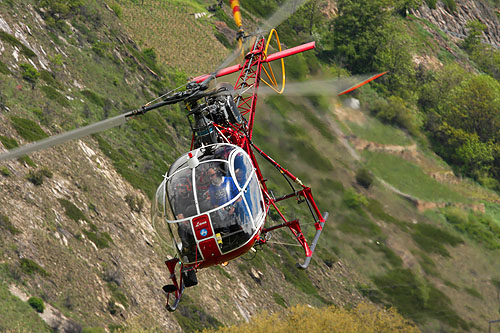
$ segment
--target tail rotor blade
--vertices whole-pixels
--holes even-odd
[[[3,161],[19,157],[37,151],[57,145],[68,141],[104,131],[111,128],[121,125],[126,122],[126,117],[131,115],[130,113],[126,113],[80,128],[49,137],[45,139],[16,148],[0,155],[0,161]]]
[[[283,95],[290,96],[318,95],[335,96],[340,96],[352,91],[366,84],[387,73],[386,71],[375,75],[371,74],[367,75],[355,76],[330,80],[317,81],[297,82],[292,82],[288,83]],[[265,96],[275,94],[274,90],[266,86],[260,86],[258,92],[259,96]],[[246,91],[238,90],[237,94],[243,93]]]

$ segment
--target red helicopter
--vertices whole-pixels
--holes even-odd
[[[0,155],[0,161],[17,157],[35,151],[123,124],[126,120],[162,106],[184,102],[192,132],[191,149],[173,163],[156,192],[152,207],[152,220],[154,228],[160,237],[167,236],[176,252],[176,256],[166,261],[172,283],[162,287],[167,296],[166,309],[175,312],[186,287],[191,287],[197,284],[196,270],[225,263],[248,252],[256,245],[266,244],[266,234],[280,228],[288,228],[304,250],[305,261],[296,265],[303,270],[308,267],[328,215],[321,213],[315,202],[310,188],[255,145],[252,139],[259,85],[263,82],[279,93],[283,92],[285,75],[283,58],[313,49],[316,43],[311,42],[282,51],[277,32],[271,28],[267,38],[259,31],[246,37],[242,28],[238,0],[231,0],[231,5],[238,28],[237,39],[240,46],[214,73],[193,78],[182,90],[161,96],[162,101],[153,104],[149,103],[133,111],[78,129],[48,138]],[[316,231],[312,242],[307,242],[298,219],[288,220],[276,204],[292,198],[308,206]],[[291,193],[277,198],[269,191],[256,158],[257,153],[279,170],[291,186]],[[236,84],[220,83],[213,89],[209,89],[209,83],[216,78],[239,72]],[[288,9],[271,22],[275,26],[292,14],[304,1],[291,1]],[[266,218],[271,207],[275,210],[283,222],[272,226],[265,226]],[[269,62],[281,61],[282,82],[279,86]],[[250,51],[245,55],[243,64],[224,67],[235,60],[247,44],[251,44]],[[339,95],[347,93],[385,74],[381,72],[343,91]],[[278,50],[271,54],[267,53],[273,37]],[[175,275],[178,266],[179,276]]]

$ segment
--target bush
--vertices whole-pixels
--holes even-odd
[[[312,333],[331,332],[419,332],[418,328],[412,323],[399,314],[394,308],[382,309],[374,305],[362,302],[353,307],[347,306],[343,308],[335,306],[316,308],[306,305],[298,305],[284,312],[271,314],[265,311],[252,317],[249,322],[230,327],[225,327],[218,330],[206,330],[203,332],[249,332],[308,332]]]
[[[81,210],[77,207],[71,202],[65,199],[60,198],[58,200],[60,203],[65,209],[65,213],[68,217],[76,222],[80,221],[81,220],[88,222],[90,222],[88,220]]]
[[[43,168],[43,169],[35,171],[30,171],[27,177],[28,180],[34,184],[34,185],[39,186],[43,184],[44,178],[52,178],[53,176],[52,172],[49,170],[45,168]]]
[[[35,57],[36,55],[32,50],[27,47],[22,43],[15,37],[3,31],[0,31],[0,39],[6,42],[15,47],[19,47],[21,49],[21,53],[26,56],[26,57],[31,58]]]
[[[9,177],[11,174],[8,168],[4,166],[0,167],[0,173],[2,176]]]
[[[356,174],[356,179],[357,183],[367,189],[370,187],[373,181],[373,176],[369,170],[365,168],[361,168],[360,170],[359,168]]]
[[[28,275],[32,275],[36,273],[44,277],[48,276],[49,275],[45,269],[32,260],[27,258],[24,258],[20,259],[20,265],[22,272],[23,272]]]
[[[343,201],[347,206],[348,207],[352,209],[357,209],[363,206],[367,206],[368,205],[368,201],[365,196],[356,192],[351,188],[344,192],[343,199]]]
[[[13,116],[10,118],[13,126],[19,135],[24,139],[30,142],[40,140],[49,136],[44,132],[37,123],[29,119]],[[15,148],[12,146],[8,149]]]
[[[38,312],[42,314],[45,308],[45,307],[44,303],[42,299],[38,297],[30,297],[28,301],[28,304]]]
[[[37,81],[40,76],[40,74],[31,64],[27,63],[20,64],[20,66],[22,70],[22,77],[32,85],[33,90]]]
[[[6,229],[8,231],[13,235],[15,235],[21,233],[21,231],[14,226],[10,221],[8,217],[2,214],[0,214],[0,228]]]
[[[54,88],[50,86],[42,86],[40,89],[43,91],[47,98],[53,100],[63,107],[69,107],[70,105],[66,97]]]

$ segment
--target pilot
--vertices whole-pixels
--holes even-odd
[[[175,187],[175,195],[174,208],[177,220],[184,219],[196,215],[196,208],[194,204],[194,200],[192,188],[189,179],[186,177],[179,180],[178,184]],[[191,258],[195,253],[195,244],[193,235],[189,220],[178,223],[178,233],[182,243],[182,251]]]
[[[193,194],[192,189],[190,182],[187,177],[179,180],[178,184],[175,187],[175,195],[174,208],[177,219],[183,219],[192,216],[196,214],[196,208],[194,204]]]

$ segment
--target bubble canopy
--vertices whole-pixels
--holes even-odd
[[[174,162],[157,190],[153,208],[153,225],[162,239],[167,233],[172,237],[174,246],[184,263],[192,263],[206,260],[207,253],[200,247],[200,243],[207,244],[208,240],[213,239],[218,256],[227,254],[240,248],[249,242],[263,225],[265,217],[263,198],[254,167],[247,153],[238,146],[227,144],[216,144],[202,147],[185,154]]]

